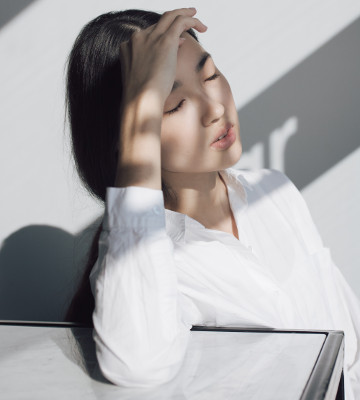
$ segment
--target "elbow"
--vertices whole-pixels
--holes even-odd
[[[104,347],[100,348],[97,345],[97,359],[102,375],[112,383],[118,386],[130,388],[152,388],[163,384],[173,379],[179,371],[184,357],[174,359],[174,355],[166,357],[160,357],[155,360],[151,360],[137,359],[134,357],[126,361],[120,358]]]
[[[164,371],[153,369],[147,369],[143,368],[134,370],[134,369],[126,371],[118,369],[108,365],[100,363],[100,369],[104,377],[108,380],[115,385],[122,387],[129,388],[153,388],[169,382],[176,374],[173,374],[172,371]]]

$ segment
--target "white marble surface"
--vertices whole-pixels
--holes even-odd
[[[326,337],[325,334],[236,332],[211,332],[192,331],[188,351],[182,367],[177,377],[170,382],[154,389],[126,389],[114,386],[102,378],[97,366],[90,329],[80,328],[62,328],[19,326],[6,326],[0,326],[0,388],[1,398],[10,400],[33,399],[132,399],[160,400],[165,399],[263,399],[299,399]]]

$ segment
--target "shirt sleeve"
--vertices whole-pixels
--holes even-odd
[[[94,336],[97,357],[101,371],[105,377],[115,384],[127,387],[149,387],[164,383],[174,377],[180,368],[186,351],[192,325],[184,319],[186,313],[182,312],[180,305],[181,301],[173,257],[173,245],[165,230],[165,211],[162,191],[148,188],[131,186],[123,188],[107,188],[103,227],[99,241],[99,256],[90,275],[90,281],[95,300],[95,309],[93,314]]]

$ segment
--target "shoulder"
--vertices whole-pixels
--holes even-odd
[[[247,170],[238,170],[232,169],[229,173],[234,174],[243,184],[247,193],[248,204],[252,205],[256,204],[260,207],[265,207],[269,212],[277,210],[289,223],[308,245],[310,251],[313,252],[323,244],[313,220],[308,207],[300,191],[290,179],[283,173],[279,171],[271,169]]]
[[[273,169],[262,168],[260,169],[238,169],[231,167],[233,168],[227,168],[226,170],[229,174],[237,176],[243,176],[245,177],[250,181],[248,182],[252,181],[256,182],[259,178],[266,177],[283,178],[288,179],[285,174],[277,170]]]
[[[282,172],[277,170],[270,169],[244,170],[228,169],[228,173],[236,177],[238,181],[240,181],[247,191],[247,196],[249,201],[256,200],[265,199],[270,201],[290,213],[299,213],[299,207],[302,211],[306,206],[304,200],[300,192],[293,182]]]
[[[282,192],[286,191],[295,192],[297,195],[299,192],[291,180],[283,173],[277,170],[271,169],[266,169],[246,170],[240,169],[228,168],[226,171],[231,175],[235,177],[246,186],[249,190],[259,190],[265,193],[273,193],[277,189],[282,189]]]

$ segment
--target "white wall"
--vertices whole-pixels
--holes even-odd
[[[0,29],[0,111],[0,157],[1,209],[0,242],[7,243],[25,227],[37,225],[55,227],[70,238],[79,234],[102,213],[101,206],[88,196],[79,184],[69,154],[68,130],[64,128],[64,70],[66,58],[79,31],[84,24],[99,14],[112,10],[131,8],[149,9],[150,3],[145,0],[109,0],[102,2],[95,0],[60,1],[36,0]],[[229,80],[240,114],[242,109],[283,76],[329,41],[360,16],[360,3],[356,0],[307,0],[301,1],[276,0],[230,1],[226,2],[198,0],[193,2],[152,0],[151,9],[159,12],[184,6],[195,6],[198,10],[198,16],[209,28],[207,32],[199,35],[202,45],[211,52],[216,63]],[[334,175],[345,197],[359,198],[360,189],[354,168],[359,172],[359,152],[355,152],[351,157],[316,179],[304,191],[311,210],[327,243],[333,250],[334,257],[360,296],[360,275],[358,271],[359,248],[351,238],[359,237],[359,202],[351,202],[351,207],[341,206],[335,212],[330,202],[324,200],[324,193],[333,194]],[[248,166],[256,166],[261,156],[249,153],[250,149],[245,149],[244,160]],[[281,151],[274,155],[274,163],[281,169],[284,155]],[[60,314],[48,312],[38,318],[56,319]]]
[[[360,148],[359,148],[335,165],[324,174],[303,189],[302,193],[311,211],[314,220],[322,236],[324,243],[330,248],[334,260],[341,269],[347,280],[359,297],[360,291],[360,248],[359,244],[360,230],[360,214],[359,210],[360,198],[360,181],[359,177],[360,167]]]

